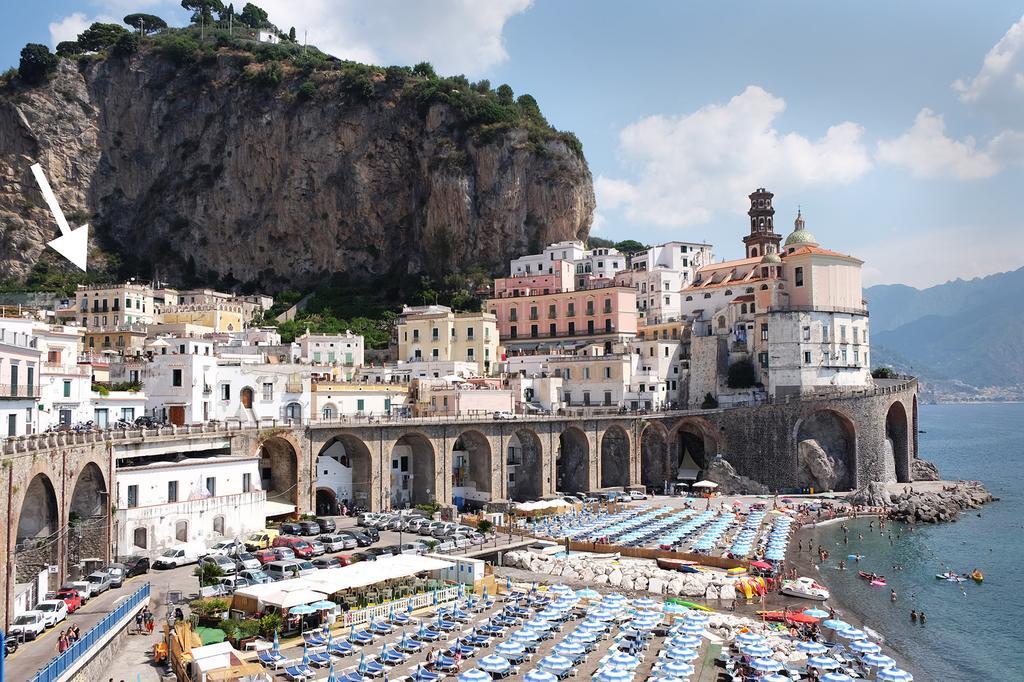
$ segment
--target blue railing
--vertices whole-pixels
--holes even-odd
[[[88,655],[91,649],[121,621],[129,614],[135,611],[141,603],[150,596],[150,584],[147,582],[109,613],[99,622],[91,628],[65,652],[55,657],[32,678],[30,682],[53,682],[58,679],[82,658]]]

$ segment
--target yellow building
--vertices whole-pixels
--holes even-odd
[[[397,325],[399,357],[401,361],[413,362],[424,361],[460,361],[477,363],[483,374],[488,375],[500,360],[500,347],[495,315],[483,312],[455,313],[446,306],[432,305],[428,306],[404,308]]]
[[[318,418],[323,421],[331,421],[346,416],[394,415],[404,413],[408,395],[408,387],[404,385],[386,384],[368,384],[337,381],[321,381],[312,383],[313,418]]]
[[[158,322],[169,325],[180,324],[187,324],[210,328],[216,333],[241,331],[244,327],[245,313],[242,306],[232,303],[212,303],[206,304],[165,305],[160,311]]]

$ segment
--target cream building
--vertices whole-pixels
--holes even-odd
[[[397,327],[399,360],[412,363],[426,361],[461,361],[478,363],[485,375],[491,374],[500,358],[499,351],[499,340],[495,316],[486,312],[468,313],[455,313],[447,306],[406,307],[401,314]]]
[[[346,416],[383,416],[404,414],[409,391],[408,385],[401,383],[359,383],[328,381],[320,381],[312,384],[312,401],[313,417],[325,421],[330,421]]]
[[[315,364],[340,365],[348,367],[358,367],[364,365],[364,338],[347,330],[345,334],[313,334],[307,329],[305,333],[295,340],[300,349],[300,361]]]
[[[75,324],[97,331],[107,330],[114,331],[125,325],[145,325],[154,321],[156,309],[153,288],[147,284],[127,282],[122,284],[112,285],[78,285],[73,299],[68,304],[57,309],[56,314],[58,320],[68,324]]]

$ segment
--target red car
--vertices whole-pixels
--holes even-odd
[[[64,589],[57,591],[54,598],[63,600],[66,604],[68,613],[72,613],[78,609],[82,604],[81,596],[76,590],[70,589]]]

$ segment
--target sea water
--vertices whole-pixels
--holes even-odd
[[[1024,404],[952,404],[920,407],[919,424],[920,456],[936,462],[944,479],[977,479],[1002,500],[962,515],[956,523],[916,526],[912,533],[907,525],[886,526],[884,536],[862,519],[849,522],[849,544],[844,546],[841,526],[831,525],[818,529],[820,540],[831,551],[831,559],[819,571],[839,602],[857,612],[870,627],[883,635],[887,644],[913,661],[918,680],[1024,680],[1024,569],[1024,517],[1022,513],[1024,476]],[[937,580],[934,575],[949,570],[966,574],[978,567],[986,576],[982,585],[970,581],[960,584]],[[885,575],[889,583],[887,587],[872,587],[857,576],[858,569]],[[838,560],[852,553],[865,555],[859,563],[849,560],[846,572],[837,569]],[[911,609],[927,614],[925,625],[910,621]],[[897,591],[897,602],[890,601],[890,587]],[[899,533],[891,545],[888,532]]]

